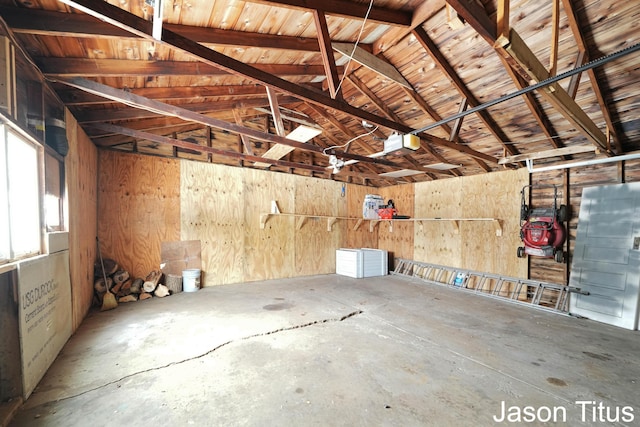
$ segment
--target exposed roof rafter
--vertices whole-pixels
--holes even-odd
[[[299,9],[307,9],[319,10],[327,14],[351,18],[362,19],[366,16],[368,8],[368,3],[356,3],[338,0],[249,0],[253,3],[269,4],[284,7],[289,7]],[[369,14],[368,19],[377,22],[391,25],[406,26],[410,25],[412,20],[412,13],[406,11],[389,9],[373,6]]]
[[[449,2],[466,21],[502,56],[507,60],[510,65],[524,78],[537,83],[550,77],[549,72],[512,27],[510,30],[508,39],[505,37],[497,38],[496,23],[492,21],[485,10],[475,2],[468,0],[449,0]],[[598,147],[606,152],[612,154],[604,134],[559,84],[553,83],[538,92],[563,115],[566,119],[580,130],[583,135]]]
[[[257,140],[272,143],[289,145],[304,151],[313,151],[319,153],[325,153],[322,148],[311,144],[301,143],[279,136],[259,131],[227,122],[182,108],[146,98],[88,80],[79,78],[60,80],[60,82],[79,89],[121,102],[128,105],[162,114],[176,117],[193,122],[239,134],[245,135]],[[383,165],[399,169],[406,168],[384,159],[375,159],[355,154],[336,151],[336,154],[346,158]]]
[[[433,59],[436,64],[447,77],[462,96],[466,98],[469,105],[473,107],[480,105],[480,103],[475,96],[467,87],[428,35],[426,31],[421,27],[417,27],[412,31],[416,38],[421,44]],[[482,110],[477,113],[479,117],[502,146],[509,154],[513,155],[518,154],[517,150],[512,146],[505,143],[508,139],[487,111]]]

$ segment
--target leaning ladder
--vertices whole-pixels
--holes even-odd
[[[558,313],[568,313],[569,299],[569,293],[589,294],[579,288],[539,281],[499,275],[403,259],[395,258],[395,268],[391,273],[395,275],[417,278],[426,282],[455,288],[481,295],[491,297]]]

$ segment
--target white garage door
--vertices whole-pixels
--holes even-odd
[[[582,288],[590,295],[571,294],[570,312],[598,321],[633,330],[638,328],[638,316],[640,276],[640,183],[624,184],[585,188],[583,191],[570,280],[570,285]]]

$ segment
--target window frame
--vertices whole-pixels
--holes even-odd
[[[0,172],[3,176],[0,180],[0,185],[4,185],[6,189],[4,193],[0,192],[0,196],[5,197],[0,202],[0,208],[4,209],[8,223],[0,226],[7,226],[9,231],[9,249],[8,254],[4,254],[0,253],[0,265],[6,264],[32,257],[40,255],[45,253],[44,240],[44,157],[45,146],[37,140],[13,121],[0,112],[0,136],[3,140],[0,149],[5,150],[1,158],[4,164],[0,164]],[[36,166],[37,172],[36,182],[37,190],[38,244],[31,249],[23,253],[16,254],[14,246],[12,243],[11,218],[11,213],[9,204],[11,187],[8,177],[9,173],[7,166],[11,160],[8,158],[9,134],[18,139],[22,142],[34,148],[36,155]],[[65,219],[60,219],[63,223]]]

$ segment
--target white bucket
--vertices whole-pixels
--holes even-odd
[[[200,282],[201,270],[199,269],[187,269],[182,271],[183,281],[182,286],[183,284],[183,292],[195,292],[199,290],[200,286]]]

